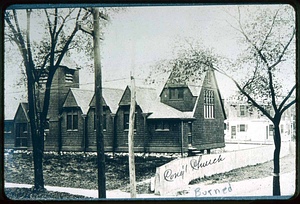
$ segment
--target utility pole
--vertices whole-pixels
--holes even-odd
[[[95,89],[96,107],[95,111],[96,117],[96,134],[97,156],[98,180],[98,198],[106,198],[106,190],[105,167],[104,143],[103,128],[103,118],[102,120],[103,115],[102,92],[102,79],[101,68],[100,45],[100,39],[101,41],[100,32],[100,26],[99,17],[106,20],[109,20],[108,16],[105,15],[99,12],[99,8],[94,7],[93,9],[84,8],[92,13],[93,17],[93,31],[83,25],[79,24],[79,28],[81,31],[93,36],[94,55],[95,85]]]
[[[97,154],[98,177],[98,198],[106,198],[106,188],[105,183],[106,185],[105,174],[105,164],[104,145],[103,128],[102,123],[103,125],[102,118],[103,114],[102,95],[102,76],[101,72],[100,49],[100,33],[99,12],[99,8],[94,7],[92,10],[93,18],[93,22],[94,30],[93,28],[94,46],[94,58],[95,80],[95,86],[96,108],[96,132]]]
[[[133,75],[134,71],[134,63],[135,47],[134,45],[132,50],[133,54],[132,58],[132,62],[131,81],[131,101],[130,106],[129,125],[128,140],[129,160],[129,164],[130,184],[130,194],[131,198],[136,198],[136,181],[135,170],[134,151],[134,134],[135,108],[136,104],[135,103],[136,99],[135,84],[135,80]]]

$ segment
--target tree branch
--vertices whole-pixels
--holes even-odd
[[[54,24],[53,33],[53,37],[55,35],[58,21],[58,10],[59,9],[55,8]]]
[[[222,70],[218,68],[214,67],[213,68],[213,69],[226,76],[232,80],[241,93],[245,95],[250,102],[257,108],[266,116],[272,121],[273,121],[273,119],[269,113],[261,106],[246,92],[242,89],[237,81]]]
[[[258,61],[253,74],[253,77],[250,78],[245,84],[242,89],[244,90],[246,87],[252,83],[253,83],[254,80],[258,69]]]
[[[286,110],[294,104],[295,104],[296,100],[294,100],[292,101],[283,108],[280,113],[283,114],[285,110]]]
[[[60,63],[62,60],[65,53],[68,49],[69,45],[71,42],[73,38],[78,30],[78,22],[81,11],[81,9],[80,9],[77,15],[76,22],[74,29],[72,33],[66,43],[62,50],[61,54],[56,62],[55,66],[55,70],[60,64]]]
[[[63,21],[62,21],[61,25],[55,35],[54,40],[57,41],[59,35],[65,24],[67,18],[69,18],[69,17],[72,13],[74,10],[72,10],[74,9],[70,10],[68,14],[64,17],[62,17]]]
[[[44,9],[47,19],[48,23],[49,33],[50,31],[50,36],[54,35],[53,34],[52,30],[52,26],[49,15],[47,11],[47,9]]]
[[[277,108],[275,96],[275,93],[273,84],[272,73],[270,69],[268,69],[269,83],[269,87],[271,92],[272,104],[274,111],[277,112]]]
[[[261,46],[261,49],[263,47],[270,35],[273,29],[274,23],[275,25],[275,20],[278,14],[279,10],[280,9],[278,9],[275,14],[273,18],[272,24],[270,28],[268,33],[267,34],[264,41],[263,42]]]
[[[282,57],[283,57],[286,51],[293,39],[296,31],[295,27],[294,27],[292,35],[290,39],[284,48],[278,59],[274,64],[270,66],[270,69],[274,68],[276,66],[282,61]]]
[[[284,99],[279,106],[278,110],[281,111],[282,108],[286,102],[290,97],[296,88],[296,85],[294,85],[291,90],[290,90],[288,94]]]

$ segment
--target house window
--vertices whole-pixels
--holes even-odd
[[[107,127],[106,124],[107,124],[106,121],[107,123],[106,119],[107,121],[106,115],[104,112],[103,116],[102,121],[103,119],[103,130],[105,130],[106,132]]]
[[[4,126],[4,133],[11,133],[12,131],[12,123],[5,123]]]
[[[129,114],[130,106],[128,109],[127,107],[124,111],[124,130],[128,130],[129,128]],[[134,128],[135,129],[136,129],[136,125],[137,121],[136,123],[137,119],[136,114],[135,112]]]
[[[103,109],[103,115],[102,119],[103,123],[103,130],[106,131],[107,127],[106,123],[107,125],[107,121],[106,114],[104,108]],[[94,130],[96,130],[96,113],[94,110]]]
[[[175,99],[176,97],[175,98],[175,93],[176,89],[172,88],[170,88],[169,91],[169,98],[171,99]]]
[[[242,117],[246,115],[246,113],[245,110],[246,112],[245,108],[246,110],[245,105],[240,105],[240,116]]]
[[[184,90],[181,88],[170,88],[169,91],[169,99],[183,99],[184,97]]]
[[[67,130],[78,130],[78,111],[76,110],[69,110],[67,113]]]
[[[155,126],[155,130],[158,131],[169,131],[170,127],[169,123],[168,122],[163,120],[160,120],[156,122]]]
[[[280,127],[280,132],[283,133],[284,133],[284,125],[282,123]]]
[[[27,147],[27,134],[28,132],[27,127],[27,123],[21,123],[17,124],[17,131],[15,145],[17,147]]]
[[[184,95],[184,90],[182,89],[178,89],[178,99],[183,99]]]
[[[271,138],[274,134],[274,125],[270,124],[269,127],[269,135]]]
[[[204,118],[209,119],[213,119],[215,117],[214,112],[214,92],[210,90],[204,90]]]
[[[73,81],[73,74],[69,73],[66,73],[65,76],[65,82],[70,83],[74,82]]]
[[[231,139],[235,139],[236,137],[236,126],[231,126]]]
[[[246,132],[246,125],[244,124],[240,124],[239,128],[240,126],[240,132]]]

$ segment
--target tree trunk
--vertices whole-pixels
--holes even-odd
[[[274,124],[274,132],[275,130],[274,141],[275,146],[274,155],[274,166],[273,183],[273,195],[275,196],[279,196],[281,195],[280,188],[280,157],[281,139],[279,127],[279,122],[276,121]]]
[[[29,115],[31,131],[32,142],[33,150],[34,171],[34,190],[39,191],[44,189],[43,169],[42,165],[43,151],[43,136],[41,139],[41,135],[39,133],[38,128],[36,123],[38,119],[36,116],[35,107],[34,87],[34,82],[29,76],[28,81],[28,93]]]

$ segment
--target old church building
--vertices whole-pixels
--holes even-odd
[[[226,117],[223,103],[214,72],[208,69],[201,74],[200,79],[196,84],[175,81],[172,72],[159,94],[155,89],[144,87],[136,87],[136,118],[134,126],[134,142],[135,152],[187,152],[192,149],[201,151],[224,147],[224,121]],[[55,75],[52,83],[50,105],[45,132],[45,151],[96,151],[95,110],[95,101],[94,92],[90,90],[84,90],[79,87],[79,69],[65,66],[60,66]],[[128,86],[124,89],[103,88],[103,125],[105,152],[128,152],[128,134],[131,87]],[[5,148],[24,149],[32,149],[31,142],[27,103],[20,103],[14,118],[5,121],[4,137]],[[43,95],[43,89],[39,93]]]

